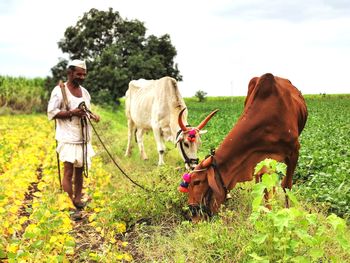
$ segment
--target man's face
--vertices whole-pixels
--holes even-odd
[[[75,87],[79,87],[79,85],[82,85],[85,79],[86,75],[86,70],[82,68],[78,67],[75,67],[74,71],[72,71],[71,76],[72,82]]]

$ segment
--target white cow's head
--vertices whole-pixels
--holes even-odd
[[[186,169],[193,169],[198,163],[198,159],[197,155],[198,149],[201,143],[200,135],[206,133],[206,130],[202,130],[208,122],[218,110],[215,110],[208,115],[197,127],[185,126],[183,122],[182,116],[186,108],[185,108],[180,111],[178,118],[178,122],[180,129],[177,134],[176,139],[176,144],[179,151],[185,163]]]

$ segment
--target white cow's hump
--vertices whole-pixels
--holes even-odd
[[[130,83],[132,86],[140,88],[145,88],[151,85],[156,81],[154,80],[139,79],[137,80],[132,80]]]

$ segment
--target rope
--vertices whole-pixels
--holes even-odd
[[[149,191],[151,190],[147,189],[135,181],[127,175],[125,171],[121,168],[112,156],[106,147],[96,130],[90,119],[91,118],[88,118],[89,122],[93,129],[100,142],[110,158],[120,171],[124,176],[128,178],[131,182],[147,192],[151,192]]]
[[[166,207],[167,204],[161,199],[159,197],[155,192],[141,185],[128,176],[126,172],[120,167],[106,147],[91,121],[90,118],[86,118],[89,122],[101,144],[107,153],[110,158],[124,176],[128,179],[134,184],[145,191],[147,194],[156,194],[154,195],[158,200],[158,201]],[[88,113],[92,114],[91,110],[90,112],[85,106],[84,111],[85,109]]]
[[[82,145],[83,163],[83,173],[86,178],[88,178],[88,170],[87,153],[87,147],[88,133],[88,129],[86,117],[83,117],[82,119],[81,117],[82,134],[82,138],[83,142]]]

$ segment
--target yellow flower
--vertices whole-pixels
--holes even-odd
[[[96,214],[91,214],[88,219],[90,221],[88,222],[92,222],[96,217]]]
[[[57,240],[57,236],[51,236],[49,242],[50,243],[55,243]]]
[[[15,205],[20,206],[22,205],[22,202],[19,200],[15,200],[14,204],[15,202]]]
[[[124,233],[126,230],[126,225],[123,223],[116,223],[117,232],[120,233]]]
[[[19,220],[19,224],[21,224],[21,225],[25,223],[28,219],[28,217],[24,216],[25,217],[21,217]]]
[[[98,212],[97,213],[101,211],[101,208],[96,207],[95,209],[94,207],[94,212]]]
[[[11,214],[16,214],[18,210],[18,206],[15,205],[13,206],[9,209],[9,212],[13,213]]]
[[[4,228],[8,228],[10,224],[9,223],[8,221],[4,221],[2,224],[2,225]]]
[[[128,254],[124,254],[124,259],[129,262],[133,260],[133,257],[132,256]]]
[[[9,244],[7,247],[7,251],[12,253],[16,253],[18,250],[18,244]]]
[[[41,181],[37,186],[40,191],[41,191],[48,185],[46,183]]]
[[[48,218],[52,215],[51,214],[49,210],[46,210],[44,214],[45,217]]]
[[[110,243],[115,244],[116,243],[116,239],[113,237],[111,238],[110,239]]]

